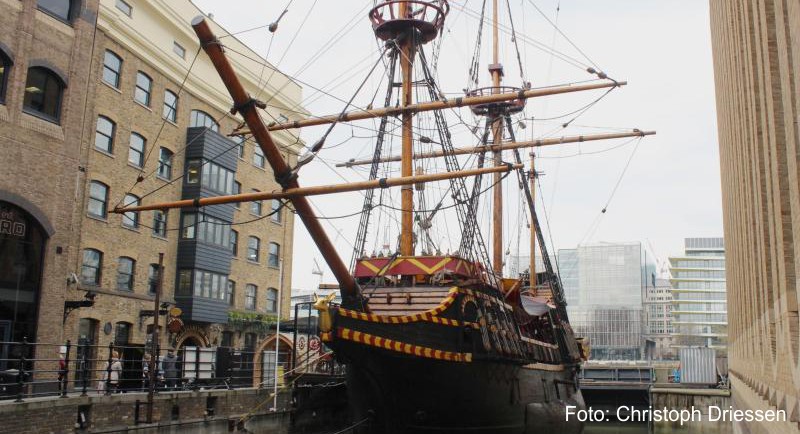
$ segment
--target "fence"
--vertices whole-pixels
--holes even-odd
[[[291,361],[299,372],[333,373],[333,360],[298,359],[289,351],[280,349],[276,358],[275,349],[261,351],[260,357],[254,350],[221,346],[209,347],[186,346],[173,351],[158,350],[156,355],[149,354],[150,347],[143,345],[95,345],[83,342],[76,345],[69,341],[62,344],[23,341],[21,342],[0,342],[0,400],[15,399],[18,403],[30,397],[81,395],[147,392],[150,386],[150,369],[156,370],[155,392],[171,391],[247,388],[255,386],[269,388],[274,386],[276,367],[280,386],[284,381],[283,376],[289,371]]]

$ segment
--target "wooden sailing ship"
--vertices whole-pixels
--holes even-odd
[[[114,212],[191,207],[276,198],[290,201],[338,281],[342,305],[330,305],[330,298],[319,299],[321,338],[347,366],[347,382],[353,421],[370,420],[370,432],[511,432],[579,431],[578,421],[565,422],[565,406],[584,406],[576,376],[583,353],[569,323],[561,284],[550,262],[534,205],[536,173],[532,154],[527,168],[519,150],[551,145],[654,134],[641,131],[516,142],[509,116],[523,109],[528,98],[622,86],[626,83],[607,79],[589,84],[533,89],[528,85],[509,87],[502,84],[503,68],[498,59],[498,0],[494,0],[492,86],[468,90],[464,96],[447,99],[436,85],[430,66],[422,58],[421,67],[430,101],[412,102],[415,58],[424,56],[424,46],[439,36],[448,13],[448,1],[391,0],[378,4],[368,13],[375,35],[386,44],[389,66],[386,106],[265,126],[257,111],[264,106],[245,92],[226,57],[223,48],[201,16],[191,24],[232,96],[233,110],[242,116],[249,129],[238,133],[250,135],[259,143],[283,190],[119,208]],[[380,118],[383,133],[387,117],[401,117],[402,151],[400,156],[382,156],[383,135],[378,136],[373,159],[347,161],[343,166],[371,165],[370,180],[351,184],[299,187],[298,172],[324,147],[321,140],[293,168],[286,164],[270,135],[270,131]],[[462,235],[460,247],[454,254],[419,253],[415,241],[414,185],[448,179]],[[335,249],[308,202],[308,196],[366,190],[366,198],[355,246],[356,258],[348,268]],[[501,175],[517,174],[530,218],[531,261],[528,273],[508,278],[503,277],[503,193]],[[374,190],[401,186],[401,226],[398,251],[382,258],[363,254]],[[485,118],[487,131],[482,144],[469,148],[453,148],[440,110],[469,106],[475,115]],[[476,218],[477,194],[468,190],[463,178],[493,174],[493,220],[491,252],[485,245]],[[415,153],[414,116],[431,111],[436,117],[442,150]],[[443,158],[448,172],[435,174],[414,174],[415,160]],[[489,166],[462,170],[456,155],[493,153]],[[377,179],[377,164],[400,162],[401,177]],[[545,269],[536,271],[534,253],[539,248]],[[399,105],[391,106],[394,91],[398,91]],[[506,163],[502,156],[511,154],[513,161]],[[399,87],[394,74],[399,64]]]

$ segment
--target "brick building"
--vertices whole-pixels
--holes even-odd
[[[0,113],[0,144],[6,169],[0,176],[0,216],[13,227],[17,223],[27,224],[26,240],[2,242],[3,308],[0,326],[33,322],[24,333],[31,340],[54,342],[72,341],[103,346],[113,343],[128,346],[126,358],[140,358],[151,332],[158,254],[164,252],[163,302],[180,308],[184,329],[178,333],[162,332],[161,347],[228,346],[250,349],[258,355],[272,343],[266,324],[279,313],[288,319],[294,215],[277,201],[208,207],[197,210],[114,214],[107,211],[119,204],[161,202],[193,197],[280,189],[264,157],[253,141],[234,140],[226,135],[241,122],[230,114],[230,97],[205,54],[200,50],[189,21],[202,12],[189,1],[81,0],[0,0],[0,57],[3,61]],[[299,117],[300,86],[255,60],[260,56],[231,36],[223,39],[230,57],[247,90],[270,103],[266,117]],[[290,130],[273,135],[291,165],[302,143]],[[12,290],[19,283],[25,292],[28,311],[18,307],[16,317],[5,308],[15,304]],[[68,311],[62,327],[65,300],[78,301],[94,294],[94,305]],[[100,353],[78,351],[77,358],[103,359]],[[22,271],[19,279],[8,279],[24,263],[39,265]],[[10,325],[6,340],[23,338]],[[25,251],[25,262],[9,253],[13,251]],[[214,24],[216,34],[227,35],[227,31]],[[29,95],[38,82],[41,93]]]

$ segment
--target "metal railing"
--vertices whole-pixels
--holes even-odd
[[[270,388],[274,385],[276,367],[279,374],[288,373],[290,361],[306,370],[332,372],[333,360],[312,360],[308,369],[302,366],[303,359],[284,352],[279,352],[276,366],[274,349],[267,349],[258,354],[252,349],[217,346],[213,347],[186,346],[173,351],[160,349],[156,355],[149,354],[152,345],[98,345],[85,342],[46,343],[23,340],[19,342],[0,342],[0,400],[14,400],[21,403],[26,398],[79,396],[125,393],[148,393],[151,368],[156,370],[156,392],[245,388],[259,387]]]

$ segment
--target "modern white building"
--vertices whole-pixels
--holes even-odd
[[[727,308],[724,239],[720,238],[685,238],[685,255],[669,258],[673,301],[673,346],[677,348],[697,346],[715,348],[723,352],[727,351]]]
[[[669,279],[656,279],[656,286],[648,286],[645,293],[644,305],[645,323],[644,339],[645,343],[645,359],[652,360],[674,359],[678,353],[672,347],[672,335],[673,331],[672,320],[672,289]]]

